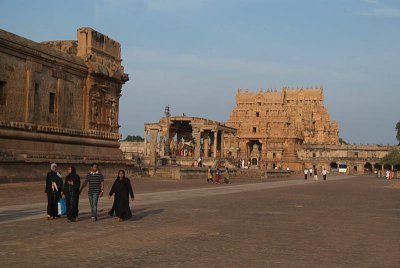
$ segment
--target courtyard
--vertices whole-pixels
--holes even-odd
[[[304,180],[300,177],[284,178],[277,180],[235,180],[229,185],[208,184],[199,180],[185,180],[179,181],[141,178],[133,180],[135,200],[131,206],[134,217],[130,220],[119,223],[106,214],[113,202],[107,198],[110,182],[106,184],[106,195],[99,202],[100,216],[97,222],[90,222],[88,201],[85,192],[81,197],[79,222],[67,223],[65,217],[49,221],[45,220],[45,197],[43,193],[44,183],[32,182],[0,185],[0,267],[7,267],[174,267],[400,267],[400,192],[398,181],[390,182],[370,176],[334,176],[325,181]]]

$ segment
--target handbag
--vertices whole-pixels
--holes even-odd
[[[66,203],[64,198],[60,198],[58,201],[58,215],[66,215]]]

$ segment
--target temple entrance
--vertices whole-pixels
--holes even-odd
[[[262,144],[257,140],[252,140],[248,142],[248,157],[250,160],[251,166],[254,167],[258,167],[260,163],[261,157],[261,152]]]

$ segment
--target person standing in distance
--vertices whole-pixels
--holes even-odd
[[[304,179],[307,180],[308,174],[308,170],[306,167],[304,170]]]
[[[326,179],[328,171],[324,168],[322,172],[324,182]]]
[[[85,187],[89,182],[89,186],[88,197],[91,209],[91,217],[92,221],[97,221],[97,206],[99,197],[103,197],[104,187],[104,178],[101,172],[98,171],[96,163],[92,163],[94,164],[91,164],[91,170],[87,175],[83,184],[80,190],[80,194]]]

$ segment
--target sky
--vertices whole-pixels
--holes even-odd
[[[224,122],[228,120],[230,111],[235,107],[235,95],[237,88],[255,91],[259,89],[290,87],[324,87],[325,103],[332,120],[338,121],[340,136],[346,141],[357,144],[396,144],[395,124],[400,120],[400,0],[129,0],[90,0],[43,1],[0,0],[0,28],[35,41],[76,39],[76,28],[87,26],[105,34],[121,43],[123,64],[131,79],[123,87],[120,103],[120,128],[122,135],[143,135],[143,124],[147,122],[157,122],[164,114],[165,105],[170,105],[171,114],[203,117]]]

